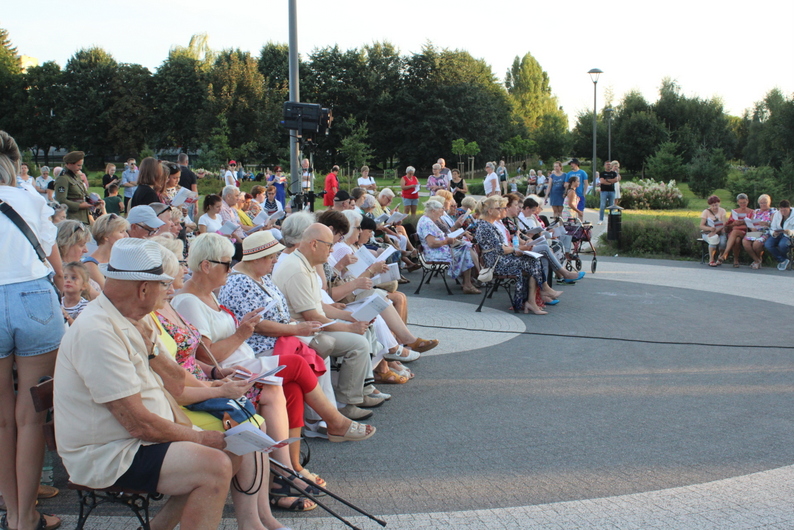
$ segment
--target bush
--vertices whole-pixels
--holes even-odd
[[[724,186],[727,177],[729,166],[722,149],[713,149],[710,151],[704,148],[700,148],[696,153],[687,169],[689,177],[690,189],[697,197],[706,198],[716,190]]]
[[[649,179],[640,179],[632,182],[621,182],[621,193],[620,206],[626,209],[635,209],[646,210],[651,209],[658,210],[686,208],[687,202],[682,193],[676,186],[675,180],[671,180],[666,184]]]
[[[467,181],[467,185],[469,190],[469,194],[474,195],[485,195],[484,186],[483,182],[475,182]]]
[[[701,245],[697,240],[700,236],[699,223],[697,219],[664,216],[650,217],[645,216],[639,217],[623,216],[619,251],[615,241],[606,241],[607,246],[612,250],[628,256],[633,256],[700,259]]]

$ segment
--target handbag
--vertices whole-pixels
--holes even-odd
[[[255,417],[256,411],[252,403],[244,396],[237,399],[225,398],[212,398],[196,403],[184,406],[189,410],[196,412],[206,412],[221,420],[225,420],[230,419],[238,425]]]
[[[495,269],[499,262],[502,256],[500,254],[497,258],[493,265],[493,266],[485,268],[481,268],[477,279],[483,283],[488,283],[492,281],[494,275]]]
[[[38,258],[47,268],[51,268],[48,261],[45,253],[38,239],[24,220],[7,202],[0,200],[0,210],[17,226],[33,247],[36,253]],[[48,274],[47,280],[52,286],[60,304],[62,297],[61,293],[53,281],[52,276]]]

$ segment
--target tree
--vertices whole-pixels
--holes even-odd
[[[150,71],[146,68],[136,64],[120,64],[111,84],[112,96],[112,104],[107,113],[107,119],[110,124],[106,134],[113,153],[138,153],[145,145],[150,134],[150,127],[155,118],[152,112],[151,88],[152,78]]]
[[[169,58],[177,58],[182,57],[192,59],[199,65],[200,69],[206,72],[210,70],[216,57],[216,52],[212,50],[209,44],[209,38],[207,33],[192,34],[188,47],[178,46],[173,46],[169,52]]]
[[[70,149],[79,149],[98,157],[100,164],[105,155],[113,150],[112,142],[108,136],[108,132],[114,124],[110,121],[111,109],[115,100],[114,90],[117,86],[118,64],[109,53],[98,47],[78,50],[68,61],[63,73],[64,128],[63,145]]]
[[[357,123],[355,118],[346,118],[344,127],[351,132],[341,140],[341,145],[339,148],[339,152],[351,167],[358,168],[367,163],[372,154],[372,150],[368,142],[369,133],[367,122]]]
[[[537,151],[541,159],[552,160],[561,159],[571,151],[571,135],[568,130],[567,125],[567,119],[556,114],[547,114],[542,117],[542,126],[531,135],[537,146]]]
[[[744,155],[745,161],[750,165],[770,165],[774,167],[780,167],[784,160],[794,156],[794,98],[786,98],[779,89],[773,89],[760,101],[755,104],[751,120],[745,121],[748,131]]]
[[[186,152],[196,146],[200,135],[199,131],[200,109],[205,107],[207,96],[207,75],[198,59],[172,52],[157,70],[152,79],[152,90],[153,110],[156,117],[152,124],[152,144],[157,147],[175,146]]]
[[[659,145],[668,140],[668,134],[664,125],[652,111],[636,112],[621,120],[619,127],[613,127],[613,136],[615,140],[613,144],[613,152],[624,167],[636,171],[644,171],[644,165],[647,158],[657,151]]]
[[[564,113],[560,110],[557,99],[552,94],[548,74],[543,70],[538,62],[531,54],[527,53],[520,60],[517,55],[505,78],[505,83],[514,111],[531,133],[543,125],[542,119],[546,115],[558,114],[565,117]]]
[[[646,162],[647,174],[650,178],[660,181],[668,181],[672,179],[681,182],[686,176],[685,168],[682,157],[677,152],[677,144],[674,142],[663,142],[654,154],[648,158]]]
[[[265,79],[265,83],[268,88],[286,92],[289,86],[289,48],[287,44],[269,42],[262,47],[258,61],[258,69]]]
[[[21,70],[17,49],[11,43],[7,30],[0,28],[0,129],[6,130],[10,135],[17,136],[24,131],[24,121],[17,111],[25,99],[22,87]]]
[[[61,145],[63,134],[63,115],[64,103],[62,97],[62,70],[56,63],[50,61],[38,66],[30,68],[23,76],[23,82],[27,96],[25,103],[21,109],[21,114],[26,117],[26,126],[17,140],[20,145],[37,148],[43,150],[45,160],[45,164],[49,165],[49,147]]]
[[[726,157],[721,149],[715,149],[709,150],[705,148],[699,148],[688,167],[690,183],[690,189],[697,197],[704,198],[725,185],[729,166]]]

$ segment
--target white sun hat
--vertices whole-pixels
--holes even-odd
[[[160,245],[152,241],[135,238],[125,238],[116,242],[112,247],[109,263],[99,265],[100,270],[107,278],[132,281],[170,281],[174,278],[163,273]]]

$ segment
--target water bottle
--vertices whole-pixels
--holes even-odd
[[[515,251],[518,251],[519,249],[519,239],[518,235],[514,235],[512,239],[512,244]]]
[[[50,451],[45,448],[45,451],[40,483],[47,486],[53,486],[53,458]]]

